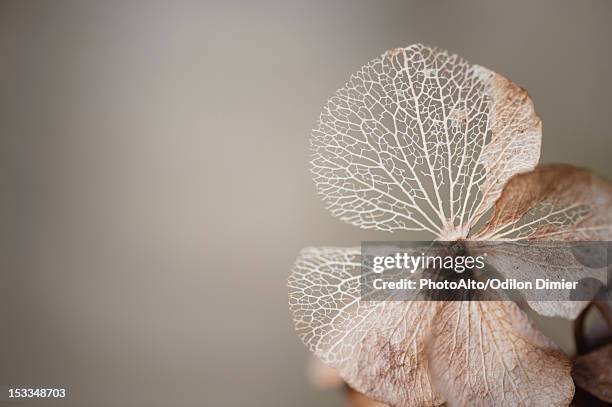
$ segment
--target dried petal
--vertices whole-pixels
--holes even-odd
[[[612,241],[612,184],[587,170],[567,165],[548,165],[539,167],[531,172],[515,176],[508,182],[496,204],[490,219],[480,232],[475,234],[472,239],[485,240],[598,241]],[[504,246],[504,252],[494,253],[487,261],[505,276],[521,278],[520,273],[535,275],[544,278],[565,278],[569,281],[577,281],[576,275],[595,278],[605,283],[606,275],[599,275],[597,270],[593,270],[594,275],[585,275],[585,267],[563,260],[569,266],[565,270],[555,265],[553,260],[543,263],[538,260],[539,255],[534,252],[530,259],[529,251],[536,252],[540,249],[533,243],[528,249],[517,250],[515,254],[507,250],[510,246]],[[529,304],[538,313],[549,316],[561,316],[567,318],[575,318],[588,303],[587,301],[538,301],[530,299]]]
[[[352,76],[347,84],[329,100],[312,135],[313,160],[312,169],[318,190],[333,214],[348,222],[361,227],[391,231],[398,230],[426,230],[446,241],[467,236],[469,230],[494,203],[507,180],[513,175],[533,169],[539,160],[541,139],[541,123],[526,92],[500,75],[440,49],[417,44],[408,47],[392,50],[371,61]]]
[[[599,349],[577,358],[572,373],[576,385],[587,391],[598,398],[612,404],[612,343]]]
[[[566,165],[548,165],[539,167],[532,172],[515,176],[508,183],[496,203],[491,217],[483,229],[474,235],[473,239],[486,240],[561,240],[572,241],[589,240],[608,241],[612,240],[612,184],[588,170]]]
[[[436,387],[448,401],[449,406],[568,406],[574,394],[574,386],[570,375],[571,363],[557,346],[533,326],[526,316],[512,301],[482,301],[478,302],[449,302],[439,310],[438,318],[434,324],[433,341],[429,347],[431,375]]]
[[[429,379],[427,362],[424,353],[431,320],[439,303],[423,301],[400,302],[396,301],[360,301],[360,249],[324,248],[311,248],[302,251],[289,278],[290,304],[298,334],[310,350],[324,362],[337,369],[346,382],[356,390],[368,396],[394,406],[419,406],[428,407],[442,404],[443,400],[433,390]]]
[[[535,278],[547,278],[553,281],[560,281],[564,279],[569,282],[574,282],[589,278],[592,283],[599,281],[599,285],[590,284],[582,286],[577,290],[544,290],[533,287],[519,290],[532,308],[540,314],[548,316],[559,316],[570,319],[575,319],[589,303],[589,299],[597,294],[599,287],[607,283],[607,272],[605,266],[598,268],[583,264],[582,259],[576,255],[576,247],[563,242],[551,241],[529,241],[507,242],[496,244],[490,242],[470,241],[466,243],[472,255],[487,255],[487,265],[502,273],[504,278],[535,282]],[[598,245],[602,251],[606,251],[604,245]]]
[[[291,306],[298,334],[313,353],[340,372],[349,385],[367,396],[394,406],[429,406],[442,404],[445,399],[455,405],[516,405],[525,404],[554,406],[567,405],[573,393],[569,361],[555,345],[533,327],[525,315],[511,301],[455,302],[408,301],[360,301],[359,277],[360,249],[315,248],[303,250],[289,280]],[[434,374],[435,388],[431,383],[430,368]]]

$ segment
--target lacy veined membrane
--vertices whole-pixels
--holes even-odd
[[[537,167],[540,155],[541,124],[528,93],[501,75],[440,49],[419,44],[388,51],[359,68],[327,102],[312,133],[312,173],[318,192],[332,214],[357,227],[387,231],[425,231],[436,241],[462,241],[472,249],[475,241],[519,242],[526,240],[612,240],[612,185],[589,171],[559,164]],[[417,292],[417,301],[369,301],[360,295],[362,248],[321,247],[302,250],[289,277],[290,306],[299,337],[318,358],[336,369],[353,389],[393,406],[481,405],[486,406],[567,406],[574,393],[570,361],[549,338],[540,333],[513,301],[428,301],[427,293]],[[500,250],[490,253],[487,262],[497,258],[495,267],[501,275],[512,274],[520,259],[522,271],[546,278],[554,271],[549,264],[516,257],[516,252]],[[541,314],[574,318],[586,304],[579,301],[528,301],[529,305]]]

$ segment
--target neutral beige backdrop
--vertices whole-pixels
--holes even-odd
[[[307,245],[354,245],[365,239],[416,237],[360,231],[331,217],[316,196],[308,170],[308,135],[324,102],[362,64],[389,48],[420,42],[441,46],[504,74],[530,91],[544,123],[543,162],[576,163],[611,178],[612,1],[363,1],[235,2],[73,1],[3,1],[0,5],[0,237],[0,384],[54,384],[70,386],[71,406],[332,406],[338,402],[334,393],[316,393],[307,386],[304,371],[306,352],[293,332],[286,296],[285,280],[298,251]],[[548,329],[558,333],[568,329],[566,325],[548,321]]]

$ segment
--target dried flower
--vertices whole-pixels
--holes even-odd
[[[567,240],[612,240],[612,185],[586,170],[565,166],[536,167],[540,157],[541,123],[526,92],[502,76],[442,50],[421,45],[387,51],[352,75],[348,83],[329,100],[312,135],[312,170],[317,188],[331,213],[358,227],[388,231],[426,230],[437,240],[456,241],[544,239]],[[454,302],[411,301],[407,302],[361,302],[359,287],[360,248],[311,248],[301,251],[289,280],[290,304],[298,334],[311,351],[325,363],[337,369],[348,384],[361,393],[393,406],[473,405],[492,406],[568,406],[574,393],[570,361],[552,341],[538,331],[516,304],[510,301]],[[538,312],[574,318],[586,304],[562,303],[531,304]],[[512,255],[499,253],[501,273],[512,263]]]

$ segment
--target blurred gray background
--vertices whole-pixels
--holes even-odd
[[[0,2],[0,251],[0,384],[54,384],[70,386],[71,401],[55,405],[96,406],[333,406],[340,400],[334,392],[320,393],[309,388],[304,369],[307,353],[294,333],[287,305],[286,278],[300,248],[310,245],[354,245],[365,239],[414,238],[411,234],[391,236],[360,230],[332,218],[317,197],[308,170],[308,136],[324,103],[348,78],[349,74],[387,49],[419,42],[437,45],[506,75],[529,91],[544,124],[543,162],[564,162],[589,167],[611,179],[612,1],[302,1],[298,2],[6,1]],[[568,327],[553,320],[548,329],[560,332]]]

